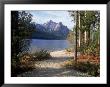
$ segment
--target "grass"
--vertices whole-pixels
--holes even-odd
[[[74,60],[69,60],[68,62],[67,60],[63,66],[66,68],[69,68],[77,70],[82,72],[87,73],[92,76],[99,76],[100,74],[100,70],[99,66],[101,65],[97,64],[93,64],[89,62],[77,62],[77,63],[76,65]]]

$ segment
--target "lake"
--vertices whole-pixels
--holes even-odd
[[[30,50],[31,52],[35,52],[37,50],[46,49],[44,50],[52,51],[63,50],[70,47],[71,46],[73,45],[71,44],[70,43],[68,40],[46,40],[36,39],[32,39],[32,41],[30,45]]]

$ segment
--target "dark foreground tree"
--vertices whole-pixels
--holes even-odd
[[[32,15],[29,13],[24,12],[26,11],[12,11],[11,14],[11,65],[12,63],[11,71],[13,75],[14,70],[19,64],[19,59],[18,55],[23,52],[28,51],[29,49],[30,40],[27,38],[31,37],[32,33],[34,32],[35,26],[35,25],[32,21]]]

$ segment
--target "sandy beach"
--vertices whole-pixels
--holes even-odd
[[[65,50],[62,50],[58,51],[50,52],[50,55],[53,57],[59,57],[57,58],[62,57],[74,57],[74,53],[70,52],[68,52]]]

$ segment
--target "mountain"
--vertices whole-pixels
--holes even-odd
[[[48,21],[47,23],[41,24],[36,24],[36,33],[35,31],[32,35],[32,38],[41,39],[66,39],[69,32],[69,28],[68,30],[67,26],[63,25],[62,22],[57,23],[52,21],[53,20]]]

